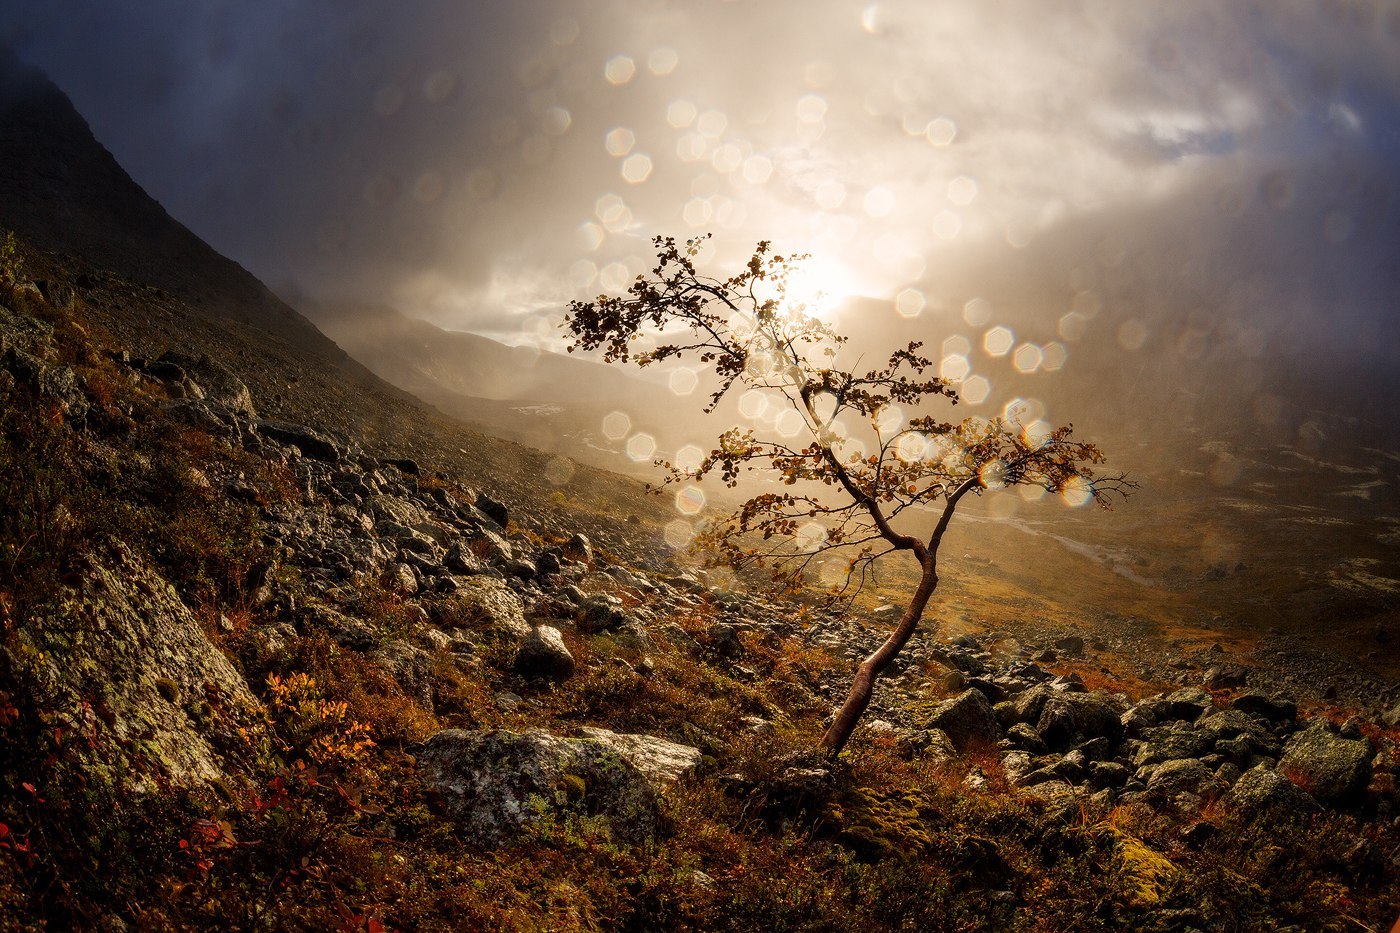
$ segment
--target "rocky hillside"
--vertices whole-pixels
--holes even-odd
[[[1387,924],[1397,912],[1396,717],[1336,720],[1287,696],[1241,688],[1242,674],[1222,664],[1199,687],[1159,693],[1092,676],[1111,646],[1094,638],[919,637],[881,688],[866,722],[840,762],[811,754],[856,658],[878,639],[883,616],[773,600],[669,560],[650,519],[628,524],[516,496],[486,471],[431,469],[405,450],[266,414],[263,393],[211,355],[145,353],[104,332],[91,303],[133,287],[116,278],[86,299],[55,258],[18,243],[7,256],[0,315],[0,543],[0,777],[0,910],[10,928],[491,929],[1340,929]]]

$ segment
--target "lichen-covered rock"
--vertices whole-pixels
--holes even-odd
[[[388,641],[370,655],[393,679],[399,688],[425,710],[431,713],[434,709],[433,666],[431,655],[425,650],[400,639]],[[446,640],[446,634],[437,631],[439,636]]]
[[[575,671],[575,661],[557,628],[542,625],[535,628],[524,638],[517,650],[513,663],[516,671],[527,676],[543,677],[556,680],[568,679]]]
[[[1349,739],[1333,733],[1324,722],[1319,721],[1289,739],[1278,767],[1279,771],[1323,804],[1338,806],[1352,802],[1363,792],[1371,777],[1371,747],[1365,739]]]
[[[460,615],[458,621],[503,637],[522,640],[530,634],[531,627],[524,617],[524,607],[518,595],[502,580],[488,576],[473,576],[461,580],[454,600]]]
[[[1278,819],[1296,819],[1319,809],[1312,796],[1276,771],[1260,765],[1245,772],[1222,799],[1223,806],[1249,819],[1259,818]]]
[[[485,528],[481,528],[471,533],[467,538],[467,543],[472,551],[491,563],[503,565],[510,561],[514,556],[512,545],[503,537],[495,532]]]
[[[548,816],[571,814],[604,817],[614,838],[637,845],[655,837],[662,823],[659,796],[649,777],[610,746],[595,739],[565,739],[540,730],[526,732],[445,730],[429,738],[420,748],[416,759],[425,782],[444,799],[447,811],[467,837],[478,844],[493,846],[511,839]]]
[[[1000,737],[1000,730],[991,705],[982,693],[974,689],[968,689],[957,696],[938,704],[929,719],[927,727],[940,729],[946,733],[960,751],[974,744],[994,744]]]
[[[581,533],[576,533],[561,547],[561,555],[563,559],[574,562],[588,564],[593,562],[593,550],[590,540]]]
[[[75,580],[63,591],[56,612],[31,618],[19,630],[31,654],[28,666],[58,703],[72,703],[76,718],[90,722],[97,735],[91,752],[125,773],[137,786],[152,787],[158,778],[186,785],[204,783],[225,777],[224,763],[210,741],[216,729],[234,729],[236,717],[257,704],[244,681],[226,657],[209,641],[196,619],[162,577],[120,544],[83,559]],[[96,715],[80,713],[79,708],[89,703]]]
[[[1147,783],[1147,792],[1169,798],[1182,792],[1200,794],[1215,786],[1215,778],[1212,770],[1196,758],[1166,760],[1155,769]]]
[[[701,752],[694,747],[643,734],[619,734],[606,729],[585,726],[581,731],[584,737],[601,742],[621,755],[655,782],[662,785],[673,782],[693,772],[701,761]]]
[[[246,384],[225,366],[206,355],[196,356],[171,351],[161,355],[160,360],[178,365],[195,380],[203,391],[205,399],[221,406],[240,418],[256,419],[257,415],[252,399]]]

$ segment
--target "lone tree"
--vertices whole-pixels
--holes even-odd
[[[914,342],[892,353],[883,367],[860,372],[837,368],[838,351],[846,339],[788,295],[795,271],[807,257],[774,255],[767,241],[759,243],[744,269],[724,280],[699,273],[695,263],[703,238],[679,245],[674,238],[656,237],[657,262],[649,275],[639,276],[624,295],[570,302],[564,325],[572,339],[569,351],[603,349],[605,361],[642,365],[689,359],[713,370],[719,381],[704,409],[709,414],[736,384],[767,394],[783,412],[771,438],[737,426],[720,434],[717,448],[689,468],[666,463],[668,483],[702,479],[715,471],[732,488],[747,470],[768,473],[779,490],[756,493],[726,518],[711,522],[698,539],[734,569],[762,565],[794,583],[815,561],[844,550],[844,592],[863,583],[876,560],[895,552],[907,552],[919,565],[919,581],[895,629],[857,669],[849,694],[822,740],[824,750],[839,755],[869,703],[875,681],[911,638],[938,583],[938,551],[957,506],[970,493],[1025,484],[1107,508],[1133,485],[1122,474],[1097,477],[1092,468],[1104,460],[1097,446],[1072,439],[1071,427],[1025,426],[1003,419],[968,418],[954,424],[919,412],[926,402],[939,399],[955,405],[959,396]],[[637,342],[645,336],[657,345],[639,352]],[[926,539],[907,526],[926,527],[934,525]]]

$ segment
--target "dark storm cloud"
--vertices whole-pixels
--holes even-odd
[[[1113,293],[1144,329],[1161,313],[1231,315],[1249,335],[1346,345],[1372,342],[1394,356],[1396,197],[1400,155],[1400,14],[1395,3],[1125,3],[731,2],[224,3],[171,1],[35,4],[3,14],[0,28],[23,56],[51,72],[134,176],[202,236],[276,285],[290,282],[315,295],[388,302],[445,324],[525,340],[543,338],[565,299],[619,286],[645,266],[649,234],[717,231],[718,253],[734,257],[759,237],[818,254],[820,286],[894,300],[932,331],[992,326],[963,320],[964,303],[983,294],[1044,344],[1078,295],[1133,272]]]

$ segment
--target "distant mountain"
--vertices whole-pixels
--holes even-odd
[[[651,456],[626,457],[625,439],[641,432],[656,441],[658,454],[668,455],[683,443],[699,443],[704,436],[700,399],[681,400],[650,373],[638,377],[636,368],[611,366],[578,357],[523,347],[513,347],[479,335],[443,329],[385,306],[299,302],[299,306],[339,345],[383,379],[447,412],[477,421],[502,436],[612,469],[640,469],[654,477]],[[627,416],[627,430],[622,436],[610,437],[602,431],[603,418],[618,410]]]

